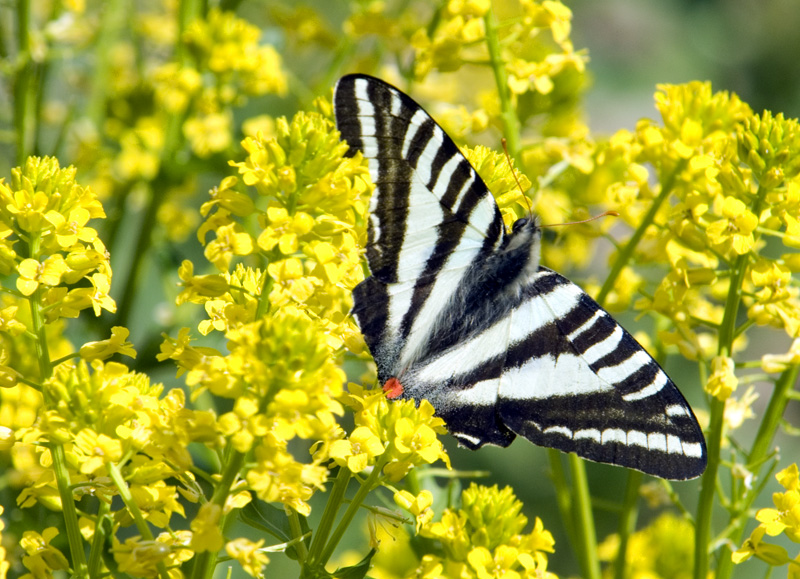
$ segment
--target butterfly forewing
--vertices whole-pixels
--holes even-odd
[[[365,320],[369,330],[362,329],[373,354],[384,366],[411,365],[427,348],[426,338],[452,296],[452,288],[457,286],[480,254],[489,252],[501,242],[504,232],[499,211],[488,189],[443,130],[410,98],[381,81],[360,75],[351,75],[341,79],[336,88],[334,103],[338,128],[353,151],[360,150],[370,161],[370,175],[377,189],[371,201],[367,253],[372,275],[383,287],[371,282],[369,296],[360,299],[366,287],[355,293],[354,315]]]
[[[333,99],[337,125],[353,154],[359,150],[369,159],[370,173],[376,188],[370,206],[367,258],[372,275],[354,289],[354,314],[377,364],[380,382],[398,378],[405,398],[428,399],[460,442],[473,449],[488,443],[507,447],[517,433],[537,444],[575,453],[591,460],[621,465],[670,479],[694,478],[704,471],[706,460],[705,442],[692,411],[672,381],[636,341],[581,289],[556,273],[538,266],[539,231],[534,221],[527,221],[507,235],[498,207],[482,180],[437,123],[411,98],[384,82],[366,75],[349,75],[338,81]]]

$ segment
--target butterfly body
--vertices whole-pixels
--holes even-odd
[[[508,234],[490,191],[444,131],[411,98],[382,81],[363,75],[348,75],[338,82],[333,100],[338,127],[353,151],[361,151],[369,159],[370,173],[376,188],[370,207],[367,257],[372,275],[354,289],[354,315],[377,364],[378,378],[393,398],[428,399],[460,443],[472,449],[488,444],[508,446],[518,434],[539,445],[576,453],[591,460],[623,465],[670,479],[694,478],[705,468],[706,454],[703,435],[685,399],[659,366],[617,322],[575,284],[539,264],[540,230],[535,219],[520,219]]]

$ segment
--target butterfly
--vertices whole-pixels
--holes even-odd
[[[370,202],[366,254],[371,275],[353,290],[353,313],[378,368],[378,377],[389,398],[428,400],[461,444],[474,450],[488,443],[506,447],[519,435],[535,444],[574,453],[589,460],[628,467],[663,478],[681,480],[700,476],[707,463],[705,440],[693,412],[674,383],[635,339],[577,285],[539,263],[541,230],[535,218],[519,218],[508,233],[491,192],[448,135],[412,98],[382,80],[359,73],[341,77],[334,90],[334,109],[337,127],[353,155],[360,151],[367,159],[375,190]]]

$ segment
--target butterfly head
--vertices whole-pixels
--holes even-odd
[[[534,213],[529,217],[524,217],[517,220],[513,224],[511,233],[508,237],[508,242],[507,249],[512,251],[522,247],[530,247],[533,245],[538,245],[540,241],[542,233],[538,218]]]
[[[524,217],[519,219],[513,224],[511,233],[507,235],[501,253],[507,262],[516,265],[517,270],[514,276],[519,276],[520,282],[524,282],[527,277],[536,273],[539,267],[540,246],[542,231],[537,217],[533,214],[529,217]]]

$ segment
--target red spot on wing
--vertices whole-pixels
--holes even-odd
[[[393,399],[397,398],[403,394],[403,386],[397,378],[393,377],[384,383],[383,388],[384,393],[385,391],[387,399]]]

